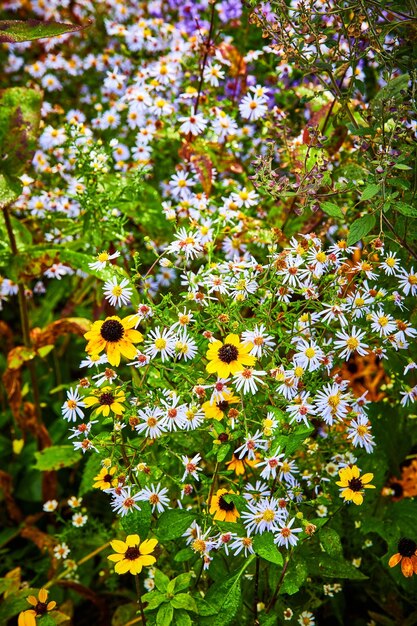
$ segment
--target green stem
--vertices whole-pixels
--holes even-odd
[[[18,297],[20,318],[23,340],[24,345],[28,348],[32,347],[30,336],[29,315],[28,316],[27,302],[23,284],[19,282],[18,285]],[[30,359],[27,364],[30,374],[33,398],[34,399],[35,411],[38,422],[42,421],[40,406],[40,399],[39,392],[34,364]],[[9,211],[9,207],[3,207],[3,213],[7,232],[13,257],[17,257],[19,253],[16,240],[11,222]]]
[[[137,573],[135,576],[135,581],[137,597],[138,597],[138,602],[140,609],[141,616],[142,622],[143,625],[146,626],[146,620],[144,612],[141,594],[139,576]]]

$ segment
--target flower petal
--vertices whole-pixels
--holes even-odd
[[[157,546],[158,540],[156,539],[149,539],[145,541],[140,545],[140,549],[141,555],[145,555],[149,554],[154,551],[156,544]]]
[[[128,547],[135,547],[139,546],[140,542],[140,538],[138,534],[130,534],[132,535],[128,535],[126,539],[126,543]]]
[[[128,547],[128,546],[125,542],[118,540],[113,540],[110,545],[115,552],[123,554],[125,553]]]
[[[395,567],[402,559],[402,555],[399,553],[395,553],[397,554],[392,555],[388,563],[389,567]]]

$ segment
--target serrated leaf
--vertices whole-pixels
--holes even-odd
[[[365,187],[365,188],[362,193],[360,199],[360,201],[365,201],[370,199],[374,197],[380,190],[380,185],[376,184],[370,184]]]
[[[171,510],[167,510],[160,516],[156,530],[157,536],[165,540],[169,540],[176,539],[182,536],[183,534],[189,527],[195,519],[195,514],[184,509],[175,509]]]
[[[322,202],[320,205],[321,210],[331,217],[344,218],[344,215],[341,209],[338,205],[325,201],[327,202]]]
[[[58,446],[54,446],[35,452],[35,457],[36,461],[34,468],[41,471],[45,471],[58,470],[63,468],[72,466],[80,460],[82,455],[70,445],[62,445]]]
[[[176,609],[183,609],[197,613],[198,612],[196,603],[193,597],[186,593],[180,593],[176,595],[171,600],[171,605]]]
[[[284,594],[293,595],[299,591],[307,577],[308,571],[306,565],[302,560],[298,559],[297,561],[293,560],[289,565],[282,586],[280,590],[280,594]]]
[[[347,245],[350,246],[356,243],[368,234],[375,226],[376,220],[374,215],[366,215],[360,218],[359,218],[352,223],[348,236],[347,241]]]
[[[190,617],[186,611],[182,610],[176,610],[175,613],[175,626],[192,626],[192,621]]]
[[[161,605],[158,611],[156,619],[156,626],[169,626],[172,622],[174,611],[173,607],[168,603]]]
[[[159,607],[163,603],[168,601],[166,594],[155,590],[150,592],[143,595],[142,598],[143,602],[147,603],[147,606],[145,606],[145,610],[150,611],[155,609]]]
[[[83,25],[77,25],[52,21],[41,21],[33,19],[27,20],[4,20],[0,21],[0,43],[15,43],[53,37],[68,33],[76,32],[86,28],[91,24]]]
[[[189,573],[183,573],[176,577],[172,582],[174,583],[173,588],[173,593],[177,593],[186,589],[189,587],[191,580],[191,574]]]
[[[12,204],[21,194],[23,187],[21,183],[16,179],[11,178],[5,174],[0,172],[0,209]]]
[[[155,569],[154,574],[154,579],[156,587],[159,591],[166,593],[167,592],[167,588],[170,581],[169,577],[164,574],[163,572],[158,569]]]
[[[140,502],[140,510],[136,509],[121,518],[120,523],[126,534],[139,534],[141,541],[145,540],[148,536],[151,525],[152,512],[149,502]]]
[[[417,208],[403,202],[396,202],[392,207],[399,211],[402,215],[413,218],[417,218]]]
[[[214,620],[212,626],[228,626],[233,620],[238,612],[242,601],[241,588],[241,577],[251,562],[254,560],[255,556],[252,554],[242,567],[237,573],[226,580],[214,584],[210,588],[205,597],[206,602],[217,609],[218,615]]]
[[[14,87],[0,90],[0,171],[4,176],[9,177],[15,186],[15,192],[20,182],[17,178],[25,171],[26,165],[32,158],[36,147],[36,143],[40,121],[42,98],[42,93],[34,89],[22,87]]]
[[[264,559],[279,566],[283,565],[283,558],[276,545],[274,542],[273,534],[269,532],[265,532],[265,533],[255,536],[253,542],[253,546],[255,553]]]

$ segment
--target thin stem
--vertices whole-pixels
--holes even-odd
[[[110,542],[106,542],[106,543],[99,547],[84,557],[76,563],[77,567],[81,565],[89,560],[107,548],[110,544]],[[59,575],[53,578],[44,585],[43,584],[44,588],[48,588],[52,587],[55,583],[68,575],[74,568],[68,567],[62,571]]]
[[[281,575],[279,579],[274,593],[266,609],[266,614],[267,612],[268,614],[275,604],[281,587],[283,583],[284,579],[292,554],[293,553],[290,553],[287,560],[285,561]]]
[[[28,316],[27,302],[23,284],[19,282],[18,287],[18,296],[20,319],[22,331],[23,342],[26,347],[31,348],[32,346],[30,335],[29,314]],[[36,373],[33,362],[30,359],[27,364],[29,370],[36,415],[38,422],[42,421],[41,415],[39,390],[38,387]],[[3,213],[7,232],[10,243],[12,254],[16,258],[19,254],[16,239],[14,234],[9,211],[9,207],[3,207]]]
[[[384,223],[394,235],[397,241],[416,259],[417,259],[417,251],[412,249],[406,242],[403,238],[400,237],[384,214],[383,216],[382,214],[382,219]]]
[[[254,595],[253,607],[254,617],[254,626],[259,626],[258,611],[258,602],[259,582],[259,578],[260,560],[258,556],[256,558],[255,580]]]
[[[135,576],[136,593],[137,593],[139,608],[140,606],[140,611],[143,625],[146,625],[146,620],[144,612],[141,594],[140,585],[139,575],[137,573]]]
[[[214,27],[215,14],[215,10],[216,0],[212,1],[210,24],[208,36],[205,45],[205,49],[200,71],[199,84],[198,89],[197,96],[194,108],[194,114],[197,114],[198,109],[201,95],[204,77],[203,76],[207,61],[211,43]]]

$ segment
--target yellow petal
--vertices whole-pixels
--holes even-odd
[[[241,346],[240,342],[239,335],[235,334],[230,334],[226,336],[224,343],[231,344],[237,347]]]
[[[49,611],[53,610],[56,606],[56,602],[54,601],[50,601],[47,605],[47,611]]]
[[[135,575],[141,572],[143,567],[143,563],[141,557],[139,557],[139,558],[133,561],[132,562],[130,569],[130,573]]]
[[[45,603],[47,599],[48,595],[48,591],[46,589],[42,588],[41,588],[39,592],[38,597],[41,603]]]
[[[32,595],[31,595],[26,598],[27,602],[33,606],[36,606],[38,603],[38,598]]]
[[[36,613],[34,610],[30,609],[28,610],[23,612],[19,614],[18,621],[18,626],[36,626]]]
[[[156,539],[148,539],[150,540],[146,540],[140,545],[140,549],[141,555],[145,555],[149,554],[154,551],[156,544],[157,546],[158,540]]]
[[[114,554],[110,555],[107,557],[110,561],[114,562],[118,562],[124,559],[124,553],[122,554]]]
[[[128,535],[126,539],[126,543],[128,547],[132,547],[139,546],[140,542],[140,538],[138,534],[130,534],[132,535]]]
[[[115,552],[120,553],[125,553],[128,547],[127,543],[124,542],[119,540],[113,540],[110,545]]]
[[[115,343],[108,343],[107,346],[107,357],[110,364],[114,366],[118,366],[120,363],[120,351],[117,344]],[[135,353],[136,355],[136,350]]]
[[[363,502],[363,497],[361,493],[359,492],[353,492],[352,501],[357,505],[361,505]]]
[[[144,566],[149,566],[156,562],[156,558],[154,556],[150,555],[144,555],[139,558],[139,559],[143,567]]]
[[[360,476],[360,472],[359,469],[355,464],[351,469],[352,475],[354,478],[358,478]]]
[[[374,475],[371,473],[365,473],[361,478],[362,485],[363,484],[365,484],[369,482],[373,479]]]
[[[119,574],[123,574],[129,572],[131,567],[132,561],[125,559],[124,559],[115,564],[115,572]]]
[[[390,568],[394,567],[401,561],[402,557],[400,553],[397,553],[390,557],[388,564]]]

